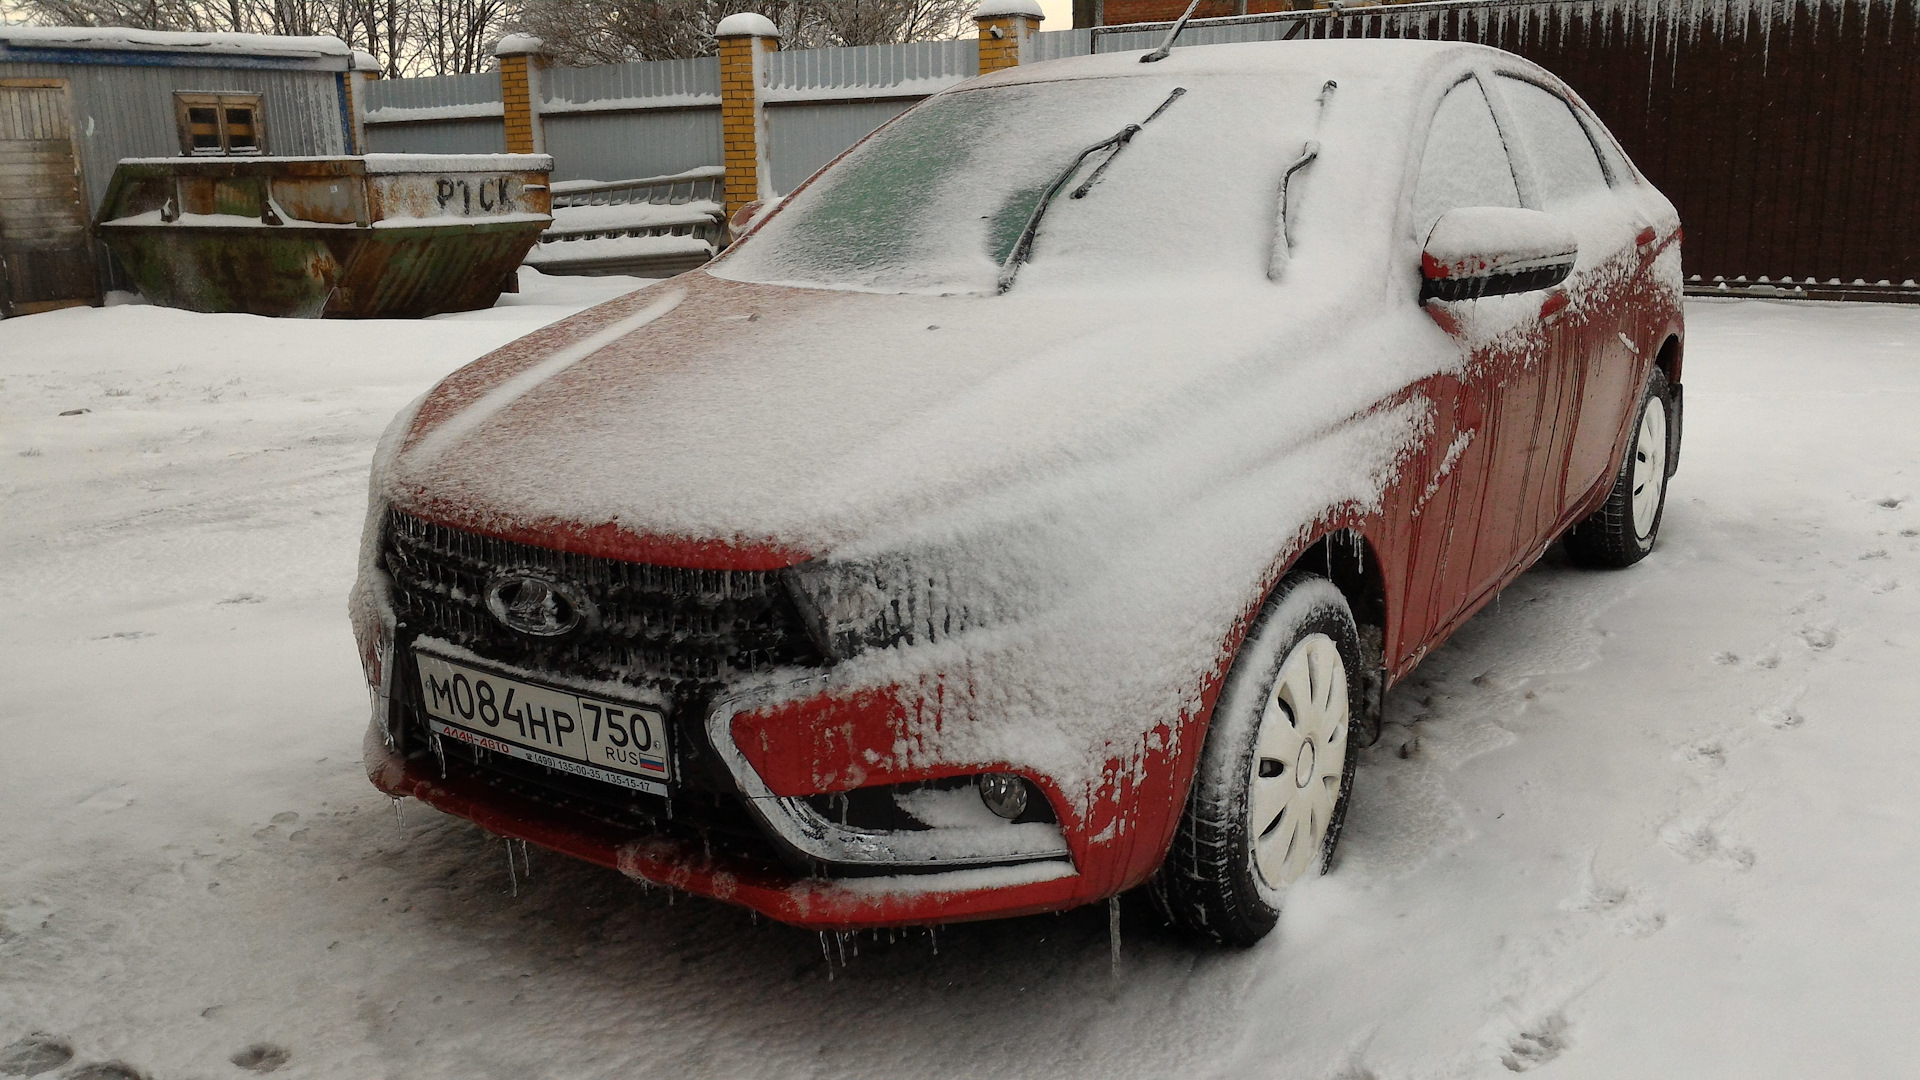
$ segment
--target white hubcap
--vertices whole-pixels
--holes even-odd
[[[1632,485],[1631,510],[1638,539],[1644,541],[1651,535],[1666,477],[1667,428],[1663,402],[1656,396],[1648,400],[1637,436],[1631,481]]]
[[[1316,633],[1300,641],[1285,659],[1260,721],[1250,782],[1249,829],[1256,869],[1269,888],[1288,885],[1317,863],[1328,832],[1343,776],[1350,714],[1346,676],[1338,648],[1328,636]]]

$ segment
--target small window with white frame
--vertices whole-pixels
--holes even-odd
[[[191,156],[252,155],[266,153],[266,138],[261,95],[257,93],[231,92],[182,92],[175,93],[178,124],[183,154]]]

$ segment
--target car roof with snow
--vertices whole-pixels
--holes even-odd
[[[1487,61],[1497,59],[1534,69],[1534,64],[1508,53],[1472,42],[1375,38],[1231,43],[1177,48],[1157,64],[1141,64],[1142,51],[1133,51],[1076,56],[1004,69],[961,84],[957,89],[1086,78],[1143,76],[1169,72],[1197,75],[1300,75],[1414,87],[1439,70],[1467,60]]]

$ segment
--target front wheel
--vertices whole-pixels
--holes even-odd
[[[1652,550],[1663,515],[1670,455],[1669,425],[1673,415],[1673,395],[1663,371],[1654,368],[1639,410],[1633,438],[1607,501],[1590,516],[1575,524],[1565,535],[1565,546],[1570,559],[1578,565],[1599,568],[1622,568],[1638,562]]]
[[[1252,945],[1276,925],[1285,888],[1309,872],[1324,872],[1338,841],[1351,789],[1357,750],[1350,728],[1362,705],[1359,638],[1348,603],[1340,590],[1324,577],[1299,572],[1284,578],[1257,618],[1226,676],[1179,829],[1152,891],[1165,916],[1180,929],[1221,944]]]

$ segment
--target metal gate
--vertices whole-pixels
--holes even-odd
[[[64,79],[0,79],[0,318],[92,302],[97,296],[88,222],[72,138],[68,92]]]
[[[1675,202],[1685,226],[1684,258],[1689,290],[1824,298],[1920,301],[1920,27],[1920,0],[1464,0],[1295,12],[1193,23],[1182,42],[1345,37],[1429,38],[1480,42],[1525,56],[1564,78],[1612,129],[1641,169]],[[1144,47],[1158,36],[1139,24],[1095,29],[1096,52]]]

